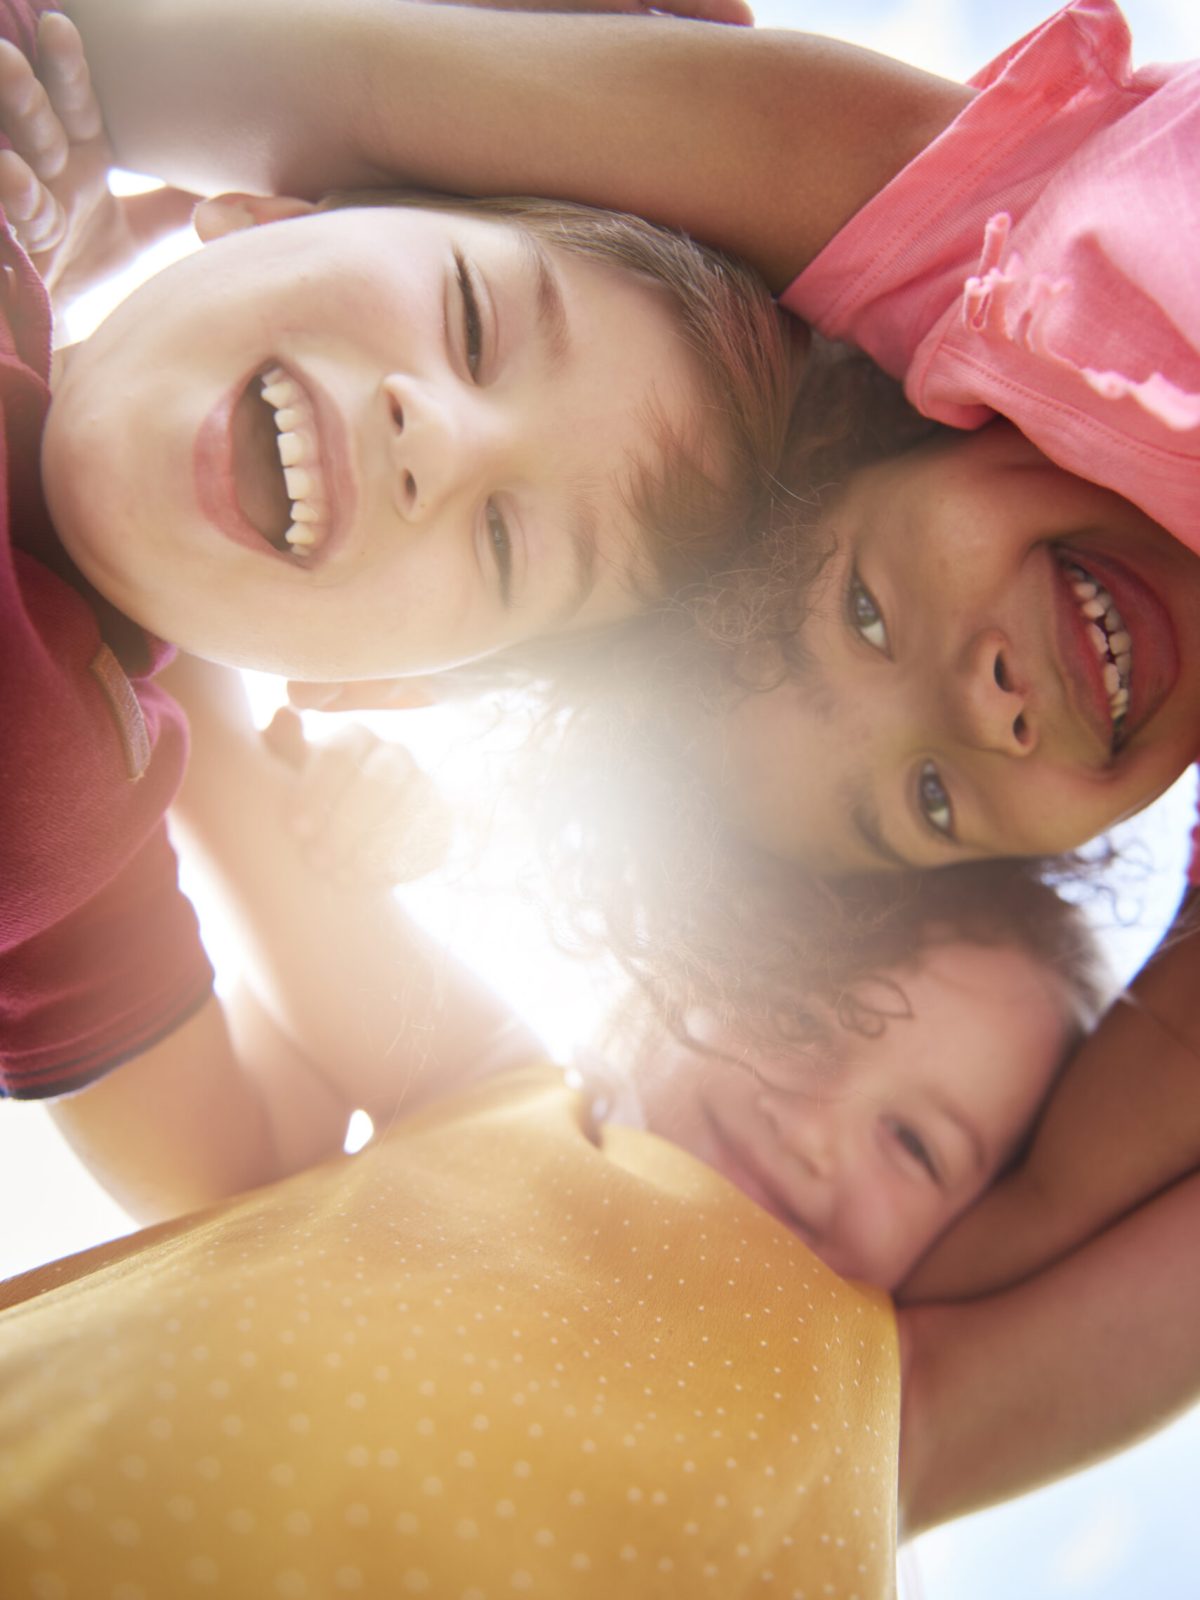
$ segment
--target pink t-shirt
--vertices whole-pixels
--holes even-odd
[[[1129,30],[1112,0],[1076,0],[1005,53],[973,81],[981,92],[948,129],[857,214],[784,294],[782,303],[829,336],[853,342],[905,383],[908,397],[921,412],[956,427],[978,428],[995,412],[1006,416],[1060,466],[1121,493],[1195,550],[1200,544],[1200,62],[1131,70]]]

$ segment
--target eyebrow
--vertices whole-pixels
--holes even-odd
[[[550,374],[559,373],[570,358],[571,336],[559,274],[545,245],[522,226],[515,231],[525,260],[532,273],[536,331]],[[592,499],[581,489],[572,498],[567,514],[566,527],[574,571],[574,579],[570,592],[555,616],[555,623],[564,624],[581,609],[595,585],[598,547],[598,517]]]
[[[571,346],[570,332],[559,275],[545,246],[525,229],[519,229],[518,235],[525,258],[532,271],[536,328],[552,372],[559,370],[569,358]]]

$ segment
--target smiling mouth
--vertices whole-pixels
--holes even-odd
[[[718,1171],[745,1195],[813,1246],[816,1239],[816,1232],[799,1213],[768,1166],[764,1166],[750,1150],[706,1107],[706,1117],[723,1159],[715,1164]]]
[[[272,547],[305,565],[323,546],[330,532],[331,516],[315,407],[300,382],[283,368],[274,364],[254,375],[236,405],[233,425],[235,485],[240,508],[251,525]]]
[[[1132,638],[1108,590],[1073,557],[1060,557],[1063,570],[1068,578],[1085,625],[1085,632],[1099,660],[1112,724],[1112,748],[1114,755],[1121,747],[1130,700],[1130,687],[1132,679]]]

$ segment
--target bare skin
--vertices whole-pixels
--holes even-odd
[[[249,12],[236,0],[67,0],[84,36],[118,156],[186,188],[316,192],[335,185],[407,178],[436,186],[573,195],[675,222],[754,261],[777,288],[790,279],[864,202],[958,113],[970,92],[863,52],[795,35],[729,35],[673,22],[482,15],[364,0],[351,7],[262,0]],[[1191,1260],[1200,1194],[1194,1178],[1165,1193],[1025,1287],[970,1306],[928,1307],[901,1314],[907,1384],[901,1494],[912,1531],[1063,1471],[1159,1422],[1197,1392],[1196,1283],[1163,1265]],[[271,1153],[264,1177],[329,1146],[347,1092],[317,1072],[312,1117],[287,1132],[262,1108],[248,1159],[232,1182],[250,1181],[262,1150]],[[448,83],[478,115],[470,130],[441,114]],[[300,1049],[284,1027],[281,1050],[321,1060],[320,1018],[312,1048]],[[194,1084],[210,1055],[197,1018]],[[365,1056],[390,1035],[369,1031],[358,1039]],[[301,980],[286,1005],[312,1004]],[[708,178],[699,197],[687,180],[699,169]],[[282,945],[303,963],[315,949]]]
[[[776,289],[786,284],[848,219],[960,111],[973,91],[853,46],[792,32],[719,28],[672,19],[536,15],[367,0],[332,7],[317,0],[262,0],[249,11],[235,0],[70,0],[65,8],[81,31],[115,150],[121,162],[201,193],[231,188],[314,195],[336,186],[407,182],[462,192],[564,195],[678,226],[753,263]],[[448,94],[462,114],[445,116]]]
[[[993,1292],[1024,1280],[1200,1168],[1200,1031],[1194,1001],[1200,957],[1194,902],[1185,904],[1167,945],[1153,958],[1074,1057],[1056,1091],[1024,1161],[948,1232],[902,1286],[904,1300],[923,1301]]]
[[[183,662],[172,687],[188,702],[197,750],[181,806],[193,838],[221,871],[246,933],[251,990],[233,1007],[231,1031],[223,1036],[211,1005],[158,1051],[61,1105],[59,1121],[97,1174],[144,1215],[164,1217],[300,1168],[339,1149],[350,1110],[362,1105],[382,1128],[477,1076],[528,1061],[537,1046],[470,975],[415,934],[387,890],[347,889],[313,867],[298,839],[279,823],[297,774],[250,733],[238,695],[216,669]],[[909,1535],[1077,1468],[1161,1426],[1200,1393],[1200,1352],[1193,1335],[1200,1308],[1200,1279],[1186,1269],[1200,1217],[1200,1179],[1193,1175],[1153,1196],[1014,1288],[959,1302],[947,1269],[942,1303],[902,1307],[898,1313],[903,1379],[901,1506]]]

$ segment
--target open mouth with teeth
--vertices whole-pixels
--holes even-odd
[[[1105,587],[1073,558],[1062,558],[1062,567],[1069,581],[1085,624],[1085,632],[1099,659],[1112,723],[1114,752],[1120,747],[1130,700],[1130,686],[1132,674],[1132,638],[1111,596]]]
[[[298,381],[275,364],[253,378],[237,404],[234,422],[234,458],[238,500],[248,521],[272,547],[306,563],[323,545],[330,529],[330,513],[315,407]]]

